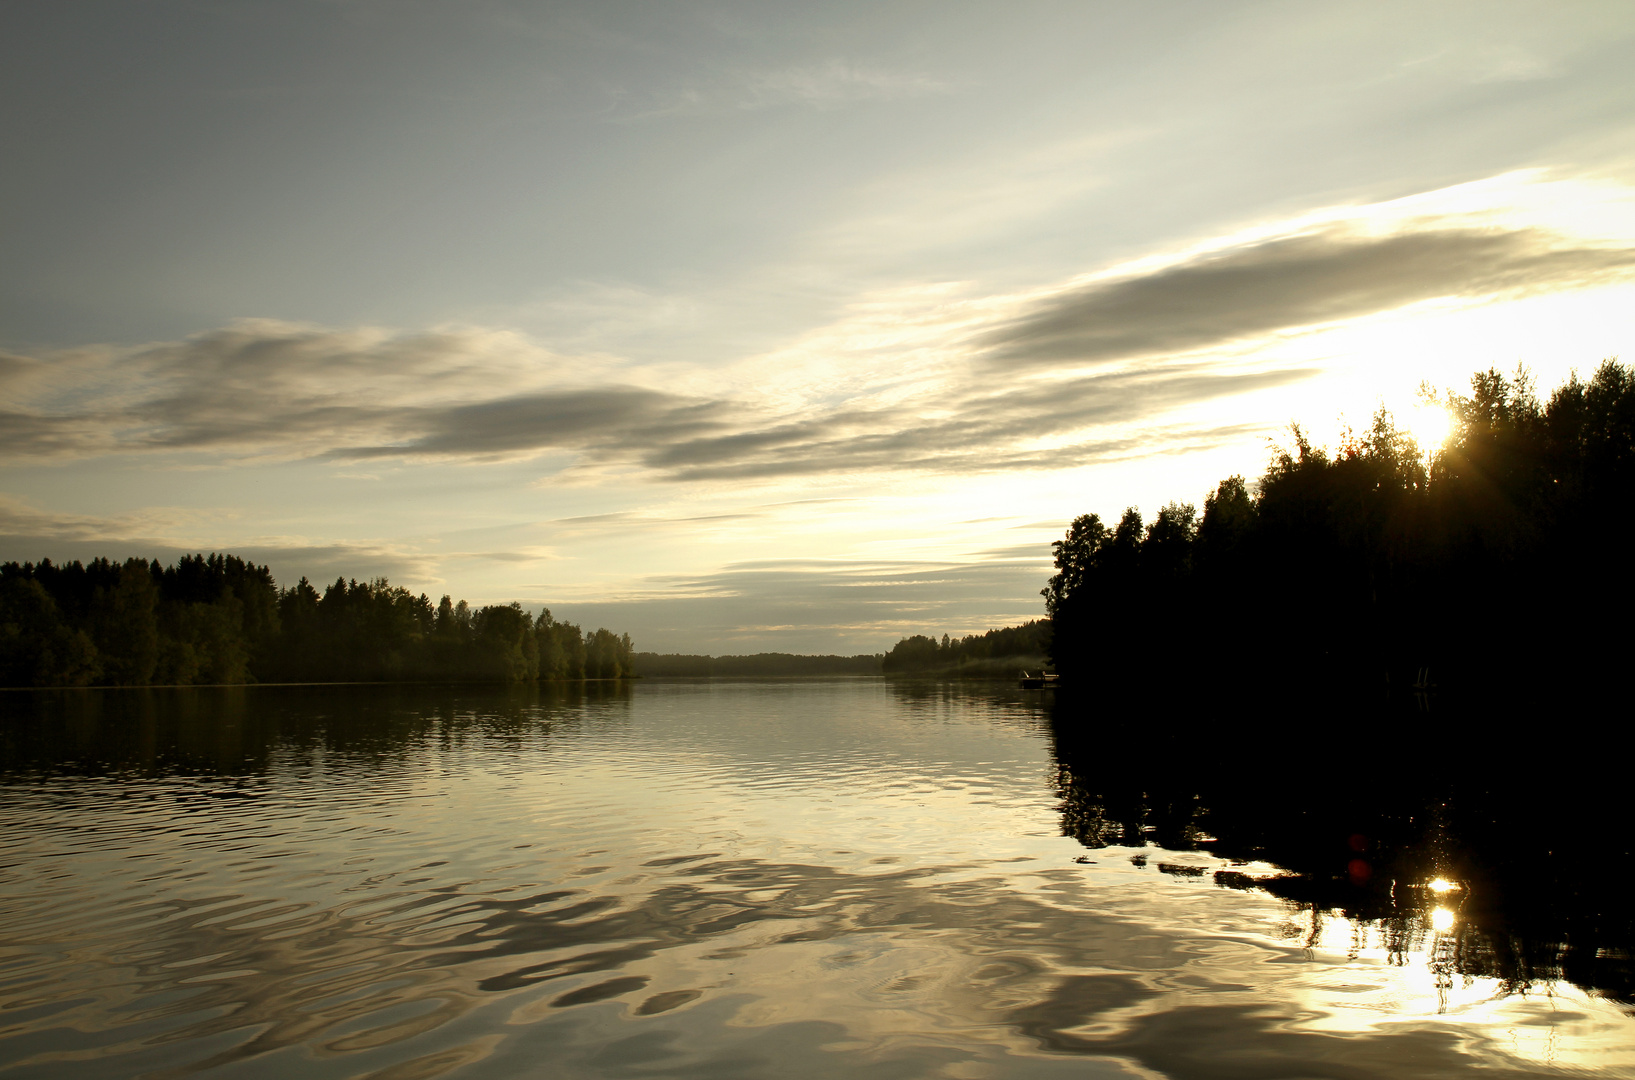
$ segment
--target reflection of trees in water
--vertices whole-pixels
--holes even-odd
[[[403,759],[432,742],[449,751],[475,740],[522,739],[626,713],[632,692],[628,682],[599,682],[500,686],[422,685],[325,685],[276,687],[136,688],[121,690],[45,690],[8,693],[0,703],[0,774],[185,774],[251,776],[267,773],[277,755],[308,756],[315,753],[365,766]]]
[[[1014,681],[963,680],[932,678],[895,678],[885,681],[893,702],[902,715],[921,720],[932,720],[955,716],[966,718],[976,715],[988,723],[1020,730],[1042,737],[1048,734],[1048,715],[1045,702],[1037,691],[1021,691]]]
[[[1061,696],[1052,721],[1063,832],[1091,848],[1122,846],[1204,851],[1244,867],[1214,871],[1215,886],[1268,892],[1291,905],[1289,935],[1314,945],[1325,920],[1344,919],[1352,927],[1353,953],[1381,947],[1392,964],[1422,954],[1444,994],[1459,980],[1494,979],[1501,993],[1523,993],[1561,979],[1629,1003],[1635,1000],[1635,911],[1627,899],[1635,877],[1619,764],[1622,756],[1543,742],[1531,718],[1449,711],[1429,722],[1408,701],[1397,711],[1343,713],[1333,708],[1264,706],[1252,720],[1226,725],[1185,720],[1126,722],[1133,706]],[[1297,741],[1248,732],[1300,731]],[[1251,862],[1271,863],[1279,873],[1249,872]],[[1303,723],[1299,714],[1325,716],[1322,724]],[[1512,743],[1498,733],[1519,732]]]

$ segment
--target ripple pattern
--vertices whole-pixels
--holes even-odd
[[[1568,1065],[1624,1073],[1632,1044],[1626,1019],[1581,996],[1553,1001],[1554,1061],[1494,1033],[1532,1019],[1528,1003],[1395,1031],[1344,999],[1403,989],[1399,971],[1348,971],[1353,990],[1333,994],[1334,972],[1274,932],[1287,913],[1271,898],[1211,888],[1207,876],[1172,871],[1204,856],[1178,852],[1164,874],[1109,848],[1086,866],[1081,846],[1061,834],[1048,741],[1036,703],[999,689],[902,689],[866,679],[826,683],[647,684],[604,695],[389,688],[196,691],[182,703],[173,695],[43,695],[9,704],[7,766],[0,789],[0,1074],[9,1077],[611,1077],[1236,1075],[1229,1048],[1263,1055],[1288,1074],[1430,1076],[1478,1064],[1501,1077]]]

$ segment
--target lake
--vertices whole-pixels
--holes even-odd
[[[1295,702],[1192,730],[997,684],[921,684],[859,680],[663,682],[569,688],[314,687],[14,693],[0,699],[0,1077],[767,1077],[1250,1077],[1635,1076],[1626,829],[1594,808],[1597,785],[1525,786],[1542,766],[1537,750],[1506,774],[1435,714],[1338,723],[1327,709]]]

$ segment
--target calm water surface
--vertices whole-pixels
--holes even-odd
[[[1122,748],[1102,756],[1110,786],[1084,781],[1086,752],[1066,763],[1042,696],[1000,687],[906,687],[865,680],[668,684],[572,692],[350,687],[14,695],[4,700],[0,822],[0,1075],[8,1077],[833,1077],[1389,1077],[1635,1074],[1635,1025],[1618,993],[1517,966],[1460,928],[1478,917],[1477,884],[1400,879],[1359,839],[1356,851],[1380,867],[1350,881],[1356,900],[1300,896],[1285,868],[1226,849],[1227,816],[1165,812],[1141,783],[1132,808],[1105,792],[1162,765]]]

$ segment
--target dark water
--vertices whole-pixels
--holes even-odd
[[[0,707],[0,1076],[55,1078],[206,1075],[228,1077],[1392,1077],[1635,1074],[1635,1024],[1628,1009],[1628,892],[1620,791],[1599,802],[1565,786],[1513,788],[1425,743],[1362,730],[1317,753],[1299,719],[1265,719],[1252,754],[1158,738],[1138,716],[1115,725],[1016,689],[833,682],[663,684],[574,692],[357,687],[6,695]]]

